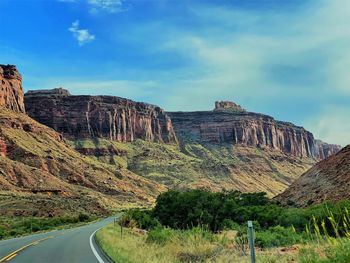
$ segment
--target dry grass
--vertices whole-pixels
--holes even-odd
[[[174,234],[165,242],[158,243],[147,240],[147,234],[141,234],[134,230],[126,229],[123,230],[123,237],[121,235],[119,226],[110,225],[100,230],[97,234],[97,238],[104,251],[113,259],[117,262],[136,263],[174,263],[195,262],[230,263],[234,262],[241,263],[250,262],[249,257],[241,254],[241,251],[237,250],[234,245],[234,232],[230,231],[226,233],[217,235],[207,236],[195,231],[174,231]],[[274,248],[276,249],[263,250],[257,251],[257,261],[263,263],[271,263],[296,262],[298,252],[286,249]]]
[[[113,142],[103,139],[91,140],[85,140],[71,141],[70,144],[78,149],[106,149],[111,147],[124,154],[111,156],[99,156],[97,160],[107,163],[113,161],[118,165],[146,178],[172,188],[201,188],[213,191],[230,190],[237,190],[245,192],[255,192],[260,191],[267,192],[270,197],[277,195],[286,189],[290,183],[312,166],[315,161],[311,159],[293,157],[271,149],[262,150],[250,147],[226,145],[206,145],[191,143],[180,145],[162,144],[137,140],[132,143],[123,143]]]

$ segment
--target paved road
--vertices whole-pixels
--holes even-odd
[[[19,263],[97,263],[110,262],[103,255],[96,244],[93,237],[95,231],[107,224],[113,222],[113,217],[99,221],[96,223],[75,228],[50,232],[41,234],[37,234],[24,237],[0,241],[0,262]]]

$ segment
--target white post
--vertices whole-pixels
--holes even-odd
[[[253,223],[252,221],[248,221],[248,236],[250,249],[251,261],[252,263],[256,263],[255,249],[254,244],[254,234]]]

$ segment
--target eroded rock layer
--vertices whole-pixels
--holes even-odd
[[[286,122],[276,121],[272,117],[265,115],[241,111],[232,112],[228,111],[219,111],[188,112],[174,112],[168,113],[172,120],[176,134],[180,138],[185,141],[194,141],[208,143],[222,144],[222,143],[243,145],[262,148],[269,148],[279,150],[285,153],[300,157],[310,157],[320,159],[324,158],[339,151],[340,146],[334,145],[326,145],[318,140],[317,144],[312,134],[303,128]]]
[[[25,112],[23,91],[22,86],[22,78],[19,72],[17,71],[16,66],[12,65],[0,65],[0,106],[10,109],[16,112]]]
[[[135,102],[127,99],[109,96],[71,96],[68,91],[64,92],[61,88],[50,91],[31,91],[25,94],[25,102],[28,115],[41,123],[50,127],[70,138],[105,138],[116,141],[125,142],[131,142],[137,139],[142,139],[148,141],[171,143],[176,142],[176,137],[173,129],[171,120],[167,114],[160,108],[156,106],[144,103]]]

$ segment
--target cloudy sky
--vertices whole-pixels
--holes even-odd
[[[317,137],[331,143],[350,144],[350,0],[344,0],[199,0],[10,0],[0,0],[0,63],[17,65],[23,76],[25,90],[52,88],[62,86],[68,89],[74,94],[99,94],[114,95],[159,105],[169,111],[211,110],[215,100],[233,100],[249,110],[268,114],[280,120],[289,121],[307,128]]]

